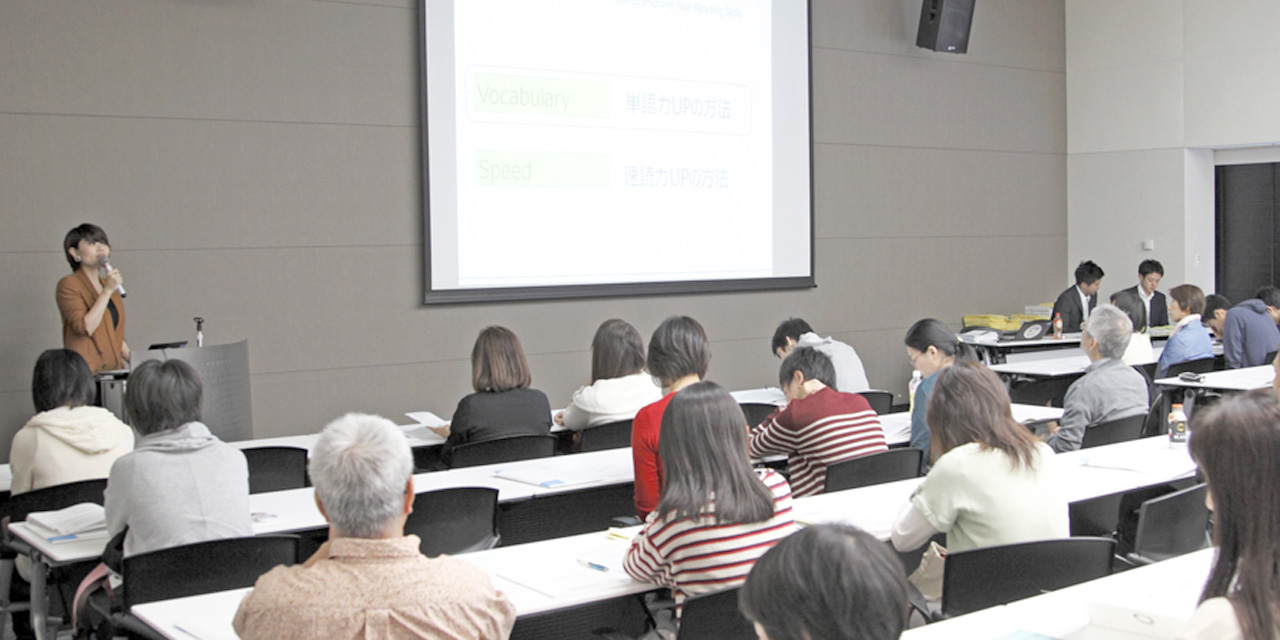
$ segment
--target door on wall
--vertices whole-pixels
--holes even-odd
[[[1220,166],[1216,167],[1216,269],[1217,293],[1224,295],[1234,304],[1253,297],[1259,287],[1280,283],[1280,238],[1277,234],[1277,217],[1280,213],[1280,163]]]

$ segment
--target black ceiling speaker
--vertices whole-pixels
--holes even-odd
[[[923,0],[916,45],[919,47],[939,52],[966,53],[967,49],[975,0]]]

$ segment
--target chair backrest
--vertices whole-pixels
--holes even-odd
[[[474,487],[460,487],[418,493],[415,497],[413,508],[405,524],[405,533],[417,535],[420,539],[420,549],[423,554],[432,557],[444,554],[452,555],[494,548],[500,542],[498,528],[498,489]]]
[[[518,435],[477,442],[468,443],[454,447],[450,453],[450,468],[459,468],[501,463],[529,459],[549,457],[555,454],[556,438],[550,435]]]
[[[922,460],[922,450],[906,447],[875,453],[827,466],[825,492],[837,491],[919,477]]]
[[[759,425],[770,415],[777,410],[777,406],[765,403],[740,403],[740,407],[743,413],[749,427],[753,428]]]
[[[1077,537],[989,547],[951,553],[946,557],[943,581],[942,611],[944,616],[954,616],[1010,602],[1108,575],[1111,570],[1115,541],[1108,538]]]
[[[716,640],[753,640],[757,637],[753,624],[742,615],[738,608],[738,587],[687,599],[683,604],[678,640],[697,640],[701,639]]]
[[[587,428],[580,432],[580,441],[579,452],[587,452],[630,447],[631,441],[632,420],[628,419]]]
[[[309,486],[307,471],[308,453],[306,449],[294,447],[250,447],[242,450],[248,465],[250,494],[301,488]]]
[[[104,494],[107,483],[107,479],[96,479],[51,486],[11,496],[5,508],[5,513],[13,523],[25,520],[30,512],[57,510],[76,504],[87,502],[102,505],[104,501]]]
[[[1192,360],[1171,365],[1165,372],[1164,377],[1175,377],[1185,372],[1204,373],[1208,373],[1214,371],[1215,365],[1215,358],[1210,357],[1196,360]]]
[[[134,605],[155,601],[252,586],[260,575],[279,565],[291,565],[297,562],[299,537],[290,535],[266,535],[215,540],[164,549],[127,557],[123,559],[124,601],[126,610]]]
[[[1279,352],[1274,350],[1267,353],[1265,357],[1264,364],[1271,364],[1276,359],[1278,354],[1280,354],[1280,350]]]
[[[1209,544],[1208,536],[1209,512],[1205,504],[1206,484],[1200,484],[1192,487],[1147,500],[1139,508],[1138,521],[1131,558],[1139,562],[1156,562],[1204,548]]]
[[[1149,413],[1144,412],[1136,415],[1114,420],[1086,428],[1082,440],[1081,448],[1088,448],[1139,439]]]
[[[892,409],[893,393],[883,390],[866,390],[858,393],[863,396],[877,415],[884,415],[890,413]]]

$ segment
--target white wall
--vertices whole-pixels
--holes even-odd
[[[1164,289],[1188,281],[1214,291],[1214,149],[1271,145],[1280,139],[1280,45],[1273,36],[1273,27],[1280,19],[1280,3],[1265,0],[1066,0],[1066,42],[1068,145],[1068,247],[1065,280],[1080,260],[1093,259],[1115,277],[1104,281],[1104,294],[1134,284],[1138,262],[1148,257],[1160,260],[1166,268]],[[1274,152],[1236,152],[1223,160],[1280,156]],[[1142,240],[1155,240],[1155,251],[1142,251]]]

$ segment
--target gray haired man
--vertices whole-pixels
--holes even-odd
[[[502,593],[496,591],[487,575],[463,561],[445,556],[429,559],[420,553],[418,536],[404,534],[404,525],[414,503],[412,456],[402,432],[389,420],[372,415],[350,414],[326,426],[312,452],[308,468],[315,490],[316,505],[330,524],[329,540],[302,566],[278,567],[260,577],[235,614],[234,628],[242,639],[337,639],[374,638],[392,640],[415,638],[506,639],[514,623],[515,609]]]
[[[1064,412],[1060,426],[1052,426],[1046,442],[1056,453],[1080,449],[1085,429],[1111,421],[1145,413],[1148,409],[1148,386],[1144,376],[1121,360],[1132,335],[1132,322],[1126,314],[1112,304],[1102,304],[1095,308],[1083,326],[1081,346],[1091,361],[1083,376],[1069,387],[1064,398]]]

